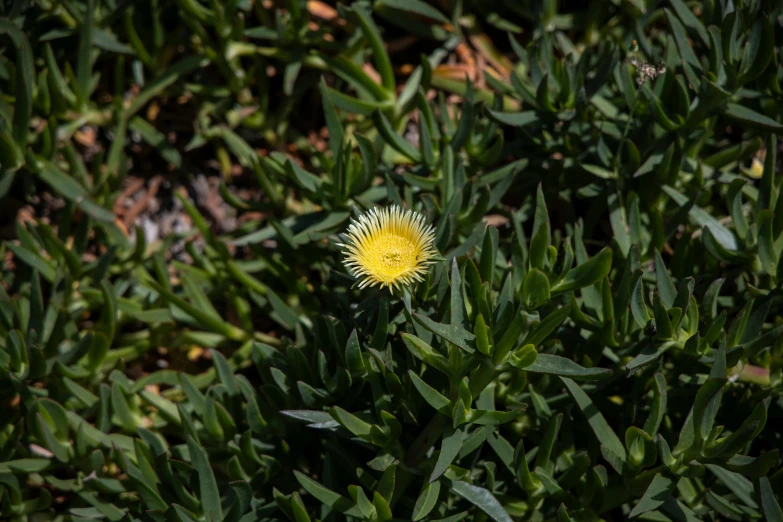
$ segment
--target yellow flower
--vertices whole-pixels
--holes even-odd
[[[359,287],[374,286],[389,287],[401,285],[408,285],[421,280],[437,253],[433,244],[435,232],[432,226],[426,224],[424,216],[411,210],[405,211],[398,205],[381,209],[376,207],[361,215],[357,221],[352,221],[347,232],[348,239],[345,244],[338,244],[344,248],[345,264],[354,276],[360,280]]]

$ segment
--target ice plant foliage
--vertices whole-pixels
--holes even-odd
[[[376,207],[361,215],[357,221],[352,221],[347,233],[348,239],[343,245],[346,258],[345,263],[354,276],[360,279],[359,288],[375,286],[388,287],[411,284],[422,279],[437,252],[433,245],[434,237],[434,228],[427,224],[423,215],[410,209],[406,211],[397,205],[382,209]]]

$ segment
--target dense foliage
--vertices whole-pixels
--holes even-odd
[[[416,520],[754,520],[783,521],[783,433],[783,213],[780,209],[783,115],[783,3],[775,0],[631,0],[614,2],[377,0],[336,6],[316,1],[44,0],[0,5],[0,258],[0,520],[23,521],[102,519],[111,521]],[[421,212],[434,227],[439,258],[423,282],[395,291],[357,288],[338,245],[351,219],[373,207],[394,204]],[[153,174],[179,184],[166,203],[183,213],[178,233],[155,239],[123,211],[130,176],[148,183]],[[220,181],[212,189],[235,225],[229,226],[188,185],[197,175]]]

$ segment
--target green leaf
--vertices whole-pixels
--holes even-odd
[[[408,373],[411,380],[416,388],[428,404],[447,417],[451,417],[452,406],[451,401],[426,383],[413,371],[409,369]]]
[[[627,254],[631,246],[631,239],[628,230],[628,221],[622,199],[618,191],[611,191],[607,198],[610,214],[609,213],[610,223],[614,235],[614,239],[618,244],[623,255]],[[581,165],[585,169],[592,172],[587,165]],[[613,173],[607,179],[615,177]]]
[[[641,90],[647,99],[651,111],[656,122],[667,131],[676,131],[682,125],[682,121],[675,121],[671,119],[664,109],[661,101],[651,89],[647,83],[642,85]]]
[[[337,406],[333,406],[330,412],[330,415],[349,431],[358,437],[369,438],[372,426],[356,416]]]
[[[262,435],[266,430],[267,423],[262,415],[257,402],[254,396],[251,396],[248,402],[246,415],[248,424],[255,434]]]
[[[656,361],[665,353],[674,346],[677,344],[673,341],[659,343],[657,342],[649,344],[643,348],[639,354],[626,364],[626,368],[630,373],[632,375],[641,369],[646,367]]]
[[[35,414],[35,423],[32,427],[40,443],[50,451],[60,462],[67,462],[72,456],[72,449],[68,444],[60,439],[59,433],[60,427],[64,425],[59,423],[52,426],[47,422],[42,415],[43,411]]]
[[[127,432],[134,432],[138,425],[138,418],[131,409],[128,403],[128,398],[119,383],[115,381],[112,383],[111,390],[111,400],[112,410],[117,417],[121,425]]]
[[[531,310],[538,309],[549,301],[550,297],[550,287],[549,280],[545,273],[537,268],[531,268],[528,272],[523,283],[522,296],[524,304]]]
[[[468,422],[478,425],[499,425],[507,423],[517,419],[523,413],[523,409],[519,409],[515,410],[506,411],[486,410],[471,410],[467,418]]]
[[[510,354],[508,361],[509,364],[515,368],[524,370],[527,369],[534,364],[539,355],[534,345],[530,344],[526,344],[521,347]]]
[[[378,313],[375,330],[369,346],[378,350],[381,350],[385,347],[389,328],[389,321],[388,317],[389,303],[385,297],[381,297],[379,302]]]
[[[742,474],[750,478],[759,478],[766,475],[772,469],[778,465],[780,456],[780,450],[774,449],[763,454],[759,457],[755,458],[740,455],[736,455],[728,460],[725,465],[726,468],[734,472]]]
[[[573,522],[573,519],[569,515],[567,510],[564,504],[561,504],[558,509],[556,517],[557,522]]]
[[[15,178],[14,172],[21,168],[24,162],[24,158],[23,153],[14,141],[12,136],[6,132],[4,128],[0,126],[0,165],[2,166],[4,175],[0,180],[0,197],[4,197],[10,189]]]
[[[555,355],[540,353],[533,364],[525,368],[529,372],[549,374],[570,377],[579,380],[593,380],[606,378],[612,374],[612,369],[596,368],[587,368],[583,367],[569,359]]]
[[[465,305],[463,299],[463,286],[461,276],[457,262],[456,255],[452,261],[451,268],[450,291],[450,324],[457,326],[466,326],[466,322]]]
[[[452,481],[450,485],[452,491],[477,506],[491,518],[497,522],[513,522],[512,518],[508,514],[500,503],[491,492],[483,488],[466,483],[462,481]]]
[[[223,514],[220,495],[215,477],[210,465],[210,459],[206,452],[197,441],[188,436],[187,443],[193,466],[198,476],[200,496],[200,502],[207,516],[215,520],[223,520]]]
[[[681,58],[690,66],[695,68],[700,69],[700,63],[694,52],[688,39],[684,27],[680,22],[668,9],[664,9],[665,14],[674,36]],[[701,26],[702,30],[699,35],[703,38],[707,36],[703,26]]]
[[[13,473],[12,472],[29,474],[44,471],[56,463],[50,459],[30,458],[23,458],[21,459],[11,460],[4,462],[0,462],[0,474]]]
[[[42,277],[51,283],[53,283],[57,275],[54,265],[35,253],[19,245],[12,243],[7,243],[3,244],[14,254],[14,256],[29,266],[37,272],[41,274]]]
[[[673,335],[673,331],[672,324],[667,311],[658,292],[657,291],[653,293],[653,308],[656,327],[657,332],[656,333],[655,338],[661,340],[669,340]]]
[[[42,158],[37,159],[40,168],[38,174],[49,186],[66,199],[74,203],[83,211],[98,220],[108,223],[113,223],[115,218],[114,213],[97,204],[90,199],[86,190],[72,177],[61,170],[54,164]]]
[[[376,488],[377,492],[389,502],[391,502],[394,492],[396,477],[397,464],[392,464],[384,470]]]
[[[651,435],[657,434],[665,413],[667,405],[667,394],[665,377],[660,373],[656,373],[654,377],[654,400],[650,412],[644,425],[644,431]]]
[[[451,142],[451,146],[454,151],[460,150],[469,138],[473,131],[475,111],[473,102],[474,94],[473,84],[466,74],[465,83],[466,84],[460,119],[457,128],[452,136]]]
[[[351,333],[346,344],[345,353],[345,359],[347,366],[351,373],[358,373],[363,372],[365,368],[363,359],[361,353],[361,348],[359,344],[357,332],[355,328]]]
[[[311,423],[307,427],[316,428],[334,428],[340,425],[339,421],[334,420],[330,414],[326,412],[313,410],[282,410],[280,413],[289,417]]]
[[[376,128],[386,143],[398,152],[412,161],[419,164],[422,160],[420,152],[407,141],[400,136],[392,127],[388,120],[380,111],[377,110],[372,113],[372,118]]]
[[[773,224],[775,217],[773,212],[765,209],[760,212],[757,218],[759,228],[758,245],[759,249],[758,251],[762,266],[765,272],[774,278],[776,274],[779,255],[775,247],[773,239]]]
[[[161,497],[155,482],[150,482],[146,476],[142,474],[140,470],[126,461],[127,471],[131,484],[137,489],[143,505],[152,510],[165,510],[167,506],[166,502]]]
[[[768,346],[772,345],[775,340],[783,333],[783,324],[752,340],[744,342],[741,346],[743,346],[745,357],[752,357],[760,351]]]
[[[434,508],[437,503],[441,487],[440,481],[436,481],[434,482],[426,482],[417,499],[413,511],[412,521],[418,521],[426,517]]]
[[[511,350],[515,345],[523,329],[527,323],[526,317],[520,308],[515,313],[507,329],[503,331],[499,341],[495,342],[495,348],[493,356],[493,363],[498,364],[503,362]],[[499,332],[494,335],[498,335]]]
[[[197,68],[202,67],[208,62],[203,55],[191,55],[172,65],[167,67],[163,73],[154,80],[146,85],[139,95],[134,99],[132,104],[126,110],[125,117],[129,119],[151,100],[176,81],[182,76]]]
[[[682,0],[669,0],[672,6],[680,19],[685,26],[694,30],[705,44],[709,45],[710,43],[708,33],[703,23],[699,19],[685,4]],[[670,16],[669,12],[666,16]]]
[[[709,378],[702,386],[697,393],[693,407],[693,413],[694,433],[697,441],[703,440],[710,434],[719,406],[723,388],[726,383],[726,378]]]
[[[355,15],[359,22],[362,32],[369,42],[375,64],[378,71],[381,77],[383,87],[392,93],[396,86],[394,74],[390,60],[377,26],[373,22],[368,13],[366,13],[363,6],[358,4],[353,7]]]
[[[528,111],[512,113],[488,110],[488,113],[496,120],[503,124],[515,127],[521,127],[538,122],[538,113],[535,111]]]
[[[759,495],[761,500],[762,510],[768,522],[783,522],[783,511],[775,496],[769,480],[766,476],[759,479]]]
[[[81,21],[79,47],[78,51],[76,93],[79,100],[80,107],[84,107],[91,94],[90,90],[92,67],[92,63],[91,50],[93,42],[92,31],[93,33],[93,14],[95,10],[94,0],[87,0],[86,12]]]
[[[779,133],[783,132],[783,125],[765,115],[756,112],[742,105],[732,103],[728,103],[723,114],[730,119],[746,126],[772,132]]]
[[[569,315],[571,310],[571,306],[567,305],[551,312],[526,335],[521,345],[525,345],[529,344],[537,346],[547,339],[549,335],[557,329]]]
[[[354,485],[350,485],[348,488],[349,494],[354,501],[363,515],[367,518],[373,518],[376,514],[375,508],[369,500],[361,487]]]
[[[739,428],[728,436],[717,440],[713,445],[705,449],[704,453],[708,456],[714,456],[729,457],[739,452],[761,433],[767,421],[767,411],[770,399],[768,398],[757,404],[753,411],[745,420]]]
[[[513,452],[514,471],[516,476],[517,482],[528,494],[539,492],[542,486],[540,479],[535,475],[530,472],[526,454],[524,450],[523,440],[520,438],[519,442]],[[507,450],[511,451],[510,446]]]
[[[629,514],[629,518],[633,518],[652,510],[656,509],[663,504],[666,499],[670,496],[676,484],[674,480],[659,473],[655,476],[645,492],[642,498]]]
[[[296,522],[311,522],[309,516],[298,492],[293,492],[291,495],[291,499],[290,506],[291,514]]]
[[[456,325],[446,325],[432,321],[428,317],[414,312],[413,316],[422,326],[437,336],[461,348],[469,353],[476,351],[466,343],[475,341],[475,336],[460,326]]]
[[[538,448],[534,465],[534,468],[538,468],[549,469],[550,459],[563,419],[563,414],[559,413],[551,418],[542,437],[541,443]]]
[[[131,119],[128,125],[130,130],[139,134],[144,141],[158,152],[160,156],[175,168],[179,169],[182,165],[182,158],[178,150],[171,145],[166,136],[152,125],[146,120],[138,116]]]
[[[491,349],[489,333],[490,333],[482,314],[479,313],[475,319],[474,334],[476,338],[476,345],[479,352],[485,355],[491,355]]]
[[[548,494],[556,498],[565,496],[562,488],[554,478],[545,470],[541,468],[536,468],[534,473],[540,480],[544,488]]]
[[[374,492],[373,499],[373,505],[379,522],[383,522],[390,521],[393,517],[389,504],[378,492]]]
[[[407,12],[414,15],[418,15],[438,21],[444,24],[451,24],[451,21],[435,8],[421,0],[379,0],[375,6],[391,8]]]
[[[706,464],[705,467],[717,477],[722,482],[729,488],[734,495],[748,506],[756,509],[759,507],[754,498],[754,489],[753,484],[750,480],[739,474],[728,470],[722,467],[712,464]]]
[[[705,226],[702,231],[702,239],[704,246],[709,253],[718,260],[728,264],[741,264],[747,261],[748,257],[744,254],[739,254],[725,248],[725,247],[714,235],[711,228]]]
[[[772,134],[770,136],[764,163],[762,178],[759,185],[759,191],[757,203],[757,209],[760,211],[766,209],[772,210],[774,207],[776,186],[775,185],[778,141],[776,135]]]
[[[327,127],[329,131],[329,148],[335,156],[341,153],[341,150],[344,143],[344,132],[338,115],[335,110],[331,96],[329,96],[327,87],[323,76],[319,85],[320,87],[325,118]]]
[[[148,390],[141,390],[138,394],[141,399],[155,408],[161,417],[177,426],[181,425],[181,419],[176,406],[174,403]]]
[[[609,274],[612,264],[612,252],[610,248],[606,247],[595,256],[590,259],[586,262],[568,271],[565,277],[551,288],[553,295],[578,289],[590,286],[600,281]]]
[[[482,281],[487,282],[491,289],[493,286],[493,277],[495,269],[496,257],[498,245],[498,229],[490,225],[486,230],[482,247],[479,267],[479,271]]]
[[[155,281],[150,280],[145,283],[164,297],[171,305],[175,306],[190,316],[196,321],[205,327],[230,339],[238,341],[245,341],[248,336],[244,331],[236,327],[216,316],[186,301]]]
[[[547,269],[548,251],[551,244],[551,234],[550,223],[542,186],[540,183],[537,189],[535,216],[530,246],[530,267],[543,270]]]
[[[672,307],[677,293],[676,288],[669,275],[666,267],[657,249],[654,249],[654,259],[657,288],[664,306],[668,309]]]
[[[458,455],[462,446],[465,434],[463,427],[454,427],[447,425],[444,431],[439,455],[429,478],[430,483],[436,481],[448,468]]]
[[[358,99],[344,94],[326,86],[325,90],[332,105],[337,108],[350,113],[364,116],[368,116],[376,110],[384,107],[384,102],[372,102]]]
[[[449,361],[442,355],[438,353],[428,344],[423,341],[419,338],[410,334],[403,333],[402,337],[406,346],[415,357],[432,366],[450,377],[452,372],[450,368]]]
[[[723,248],[732,251],[737,251],[737,242],[730,230],[723,225],[709,213],[697,205],[691,205],[692,202],[683,194],[668,185],[660,187],[673,201],[682,207],[690,204],[689,216],[695,223],[701,227],[707,227],[715,238]]]
[[[755,79],[765,70],[772,59],[775,50],[774,33],[772,21],[767,17],[762,16],[756,20],[750,30],[750,32],[740,64],[739,83],[745,84]]]
[[[348,516],[361,517],[361,512],[356,504],[352,502],[347,498],[340,495],[332,491],[298,471],[294,470],[295,477],[301,486],[311,495],[324,504],[335,510]]]
[[[544,73],[539,82],[536,91],[536,100],[541,110],[552,113],[557,111],[550,98],[549,87],[549,73]]]
[[[32,50],[27,35],[8,19],[0,17],[0,35],[5,34],[9,36],[16,50],[16,78],[14,108],[12,127],[12,134],[17,145],[22,152],[26,150],[32,112],[34,78],[35,74]]]
[[[605,446],[623,461],[626,461],[627,455],[623,444],[587,395],[574,381],[566,377],[560,377],[582,412],[584,413],[599,442]]]
[[[617,179],[617,174],[613,171],[609,170],[598,165],[583,163],[579,165],[590,173],[602,179]],[[627,252],[627,248],[630,247],[627,236],[627,231],[624,226],[622,227],[614,227],[617,221],[613,220],[612,225],[616,236],[622,234],[624,240],[620,241],[623,251]],[[617,206],[615,203],[620,201],[613,194],[609,196],[610,208],[622,208],[621,206]],[[622,223],[626,222],[623,216]]]

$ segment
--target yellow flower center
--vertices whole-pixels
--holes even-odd
[[[408,238],[396,235],[391,235],[387,234],[375,240],[368,250],[372,253],[368,257],[374,260],[374,270],[382,279],[391,280],[415,267],[417,261],[416,256],[416,248],[413,242]]]

